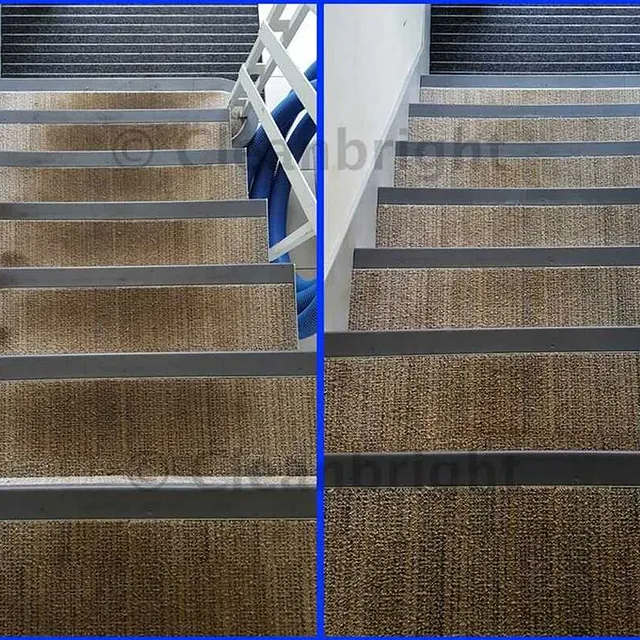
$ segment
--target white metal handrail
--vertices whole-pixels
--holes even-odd
[[[281,18],[287,5],[274,5],[260,29],[258,37],[245,63],[241,67],[238,79],[230,96],[229,109],[240,108],[243,116],[248,108],[252,108],[270,141],[278,159],[305,214],[306,222],[278,243],[269,249],[269,259],[273,260],[285,254],[316,236],[316,196],[304,177],[300,166],[293,156],[284,137],[279,130],[261,94],[276,68],[279,68],[292,89],[297,95],[312,120],[317,123],[317,99],[316,90],[303,73],[294,63],[287,49],[309,13],[317,11],[315,5],[304,4],[298,6],[289,20]],[[258,61],[266,50],[270,57],[265,65]],[[251,74],[259,76],[255,82],[251,79]]]

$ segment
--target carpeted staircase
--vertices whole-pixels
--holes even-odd
[[[266,201],[248,200],[245,150],[233,148],[225,82],[214,79],[120,80],[57,80],[55,91],[35,80],[5,80],[0,89],[0,383],[0,635],[311,635],[315,628],[315,354],[298,352],[294,275],[291,264],[268,264]]]
[[[640,156],[637,76],[498,76],[424,75],[420,99],[409,111],[409,141],[396,143],[395,186],[379,190],[376,248],[355,250],[349,331],[326,336],[326,628],[329,635],[637,635],[640,631],[640,487],[637,452],[640,446]]]

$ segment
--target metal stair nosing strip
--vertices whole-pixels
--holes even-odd
[[[184,286],[256,284],[293,284],[293,265],[289,263],[254,265],[250,264],[203,266],[162,266],[140,267],[135,266],[113,267],[64,267],[58,268],[34,267],[0,268],[0,288],[56,288],[111,287]]]
[[[209,478],[157,479],[158,487],[153,479],[137,482],[133,479],[115,479],[103,478],[84,483],[79,479],[44,479],[40,482],[0,479],[0,520],[76,520],[99,519],[222,519],[226,520],[249,519],[315,519],[315,479],[307,477],[282,479],[262,478]]]
[[[629,246],[619,247],[561,247],[543,248],[539,247],[461,248],[363,248],[354,250],[354,270],[363,269],[418,269],[441,268],[540,267],[635,266],[640,266],[640,247]]]
[[[574,74],[530,75],[517,74],[507,75],[471,75],[459,74],[449,75],[444,74],[440,75],[422,75],[420,81],[421,88],[457,88],[490,89],[610,89],[640,88],[640,75],[578,75]]]
[[[378,190],[378,204],[405,205],[463,205],[490,206],[494,205],[523,206],[629,205],[640,204],[640,189],[635,187],[605,188],[590,189],[586,188],[579,189],[561,188],[552,189],[536,188],[531,189],[503,188],[427,188],[383,187]]]
[[[48,203],[0,203],[0,221],[5,220],[23,221],[36,220],[64,221],[69,220],[140,220],[234,218],[266,218],[267,214],[266,200],[254,199],[247,200],[173,201],[90,202]]]
[[[409,118],[462,118],[485,119],[512,118],[605,118],[640,117],[640,105],[634,104],[592,104],[572,105],[568,104],[526,105],[446,105],[422,103],[411,103],[409,107]],[[3,116],[0,111],[0,123]]]

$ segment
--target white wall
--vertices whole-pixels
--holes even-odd
[[[390,127],[422,50],[425,31],[425,5],[416,4],[360,5],[325,4],[325,136],[326,152],[325,195],[325,275],[329,272],[338,253],[361,196],[373,171],[380,143],[388,138]],[[356,140],[359,151],[352,145],[345,150],[345,141]]]

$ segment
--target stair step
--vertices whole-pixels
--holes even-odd
[[[330,453],[442,451],[540,450],[639,450],[640,442],[638,435],[640,391],[637,373],[640,362],[640,328],[624,329],[466,329],[376,333],[326,334],[325,403],[325,448]],[[371,427],[385,424],[384,430]]]
[[[246,153],[244,149],[202,150],[155,151],[151,150],[110,152],[89,151],[53,152],[0,152],[0,200],[5,202],[120,201],[238,199],[247,198],[246,165]]]
[[[290,264],[274,265],[243,265],[204,267],[141,267],[51,268],[18,268],[0,269],[0,350],[4,355],[19,354],[184,351],[293,350],[297,348],[297,338],[293,270]]]
[[[500,142],[562,142],[635,141],[640,140],[640,110],[637,105],[514,105],[442,105],[412,104],[409,108],[409,141]]]
[[[166,5],[96,5],[31,5],[12,4],[3,6],[2,11],[3,18],[10,18],[16,16],[34,16],[41,15],[46,17],[61,16],[107,16],[114,15],[119,16],[132,15],[138,18],[145,15],[157,16],[162,15],[171,15],[176,16],[185,14],[195,16],[224,15],[255,15],[257,5],[251,4],[230,4],[182,5],[178,4]]]
[[[223,149],[231,147],[231,135],[228,109],[206,110],[167,110],[52,111],[18,110],[0,111],[0,151],[80,151],[186,149]]]
[[[381,247],[521,247],[618,246],[631,245],[640,246],[640,195],[637,189],[536,189],[530,190],[381,188],[378,193],[376,232],[376,246]]]
[[[496,143],[396,142],[395,185],[401,187],[474,188],[572,188],[627,187],[640,185],[640,141],[617,143],[613,142],[577,143]]]
[[[350,330],[365,331],[413,330],[439,328],[577,326],[619,326],[640,324],[640,249],[635,247],[527,249],[360,249],[355,251],[349,323]]]
[[[175,265],[268,263],[266,202],[259,200],[238,201],[118,203],[53,203],[0,205],[0,267],[49,267]]]
[[[0,522],[0,534],[5,552],[0,574],[0,597],[7,611],[0,621],[0,633],[7,635],[139,635],[178,636],[184,633],[196,636],[313,634],[315,617],[315,523],[309,519],[260,519],[256,520],[183,518],[193,497],[177,493],[171,501],[179,503],[176,517],[165,519],[103,519],[11,521]],[[152,491],[145,501],[158,501],[172,493],[171,489]],[[279,503],[292,498],[290,490],[277,489]],[[220,502],[228,504],[236,492],[220,491]],[[88,493],[84,504],[101,499]],[[15,491],[15,497],[25,500],[25,490]],[[308,490],[307,503],[314,505],[313,492]]]
[[[315,474],[315,353],[278,352],[232,353],[160,353],[135,355],[47,356],[0,357],[0,421],[5,452],[0,458],[0,477],[48,477],[123,476],[140,483],[146,478],[176,476],[311,476]]]
[[[157,78],[81,78],[66,77],[53,79],[40,78],[0,79],[0,110],[105,110],[168,109],[218,109],[226,107],[233,82],[223,78],[169,78],[165,77]]]
[[[640,100],[640,77],[632,75],[595,75],[584,74],[562,75],[490,75],[442,74],[421,77],[420,102],[442,105],[538,105],[637,104]]]
[[[600,486],[412,487],[342,487],[325,491],[326,634],[340,636],[354,634],[375,636],[578,635],[589,633],[606,636],[623,635],[640,626],[634,594],[637,587],[636,553],[640,538],[635,522],[640,504],[640,487],[604,486],[604,479],[599,475]],[[470,464],[468,454],[461,465],[444,458],[431,478]],[[478,460],[484,474],[494,472],[495,465]],[[556,602],[562,615],[549,615],[549,602]],[[412,558],[409,573],[405,558]],[[608,593],[606,607],[600,598]]]

